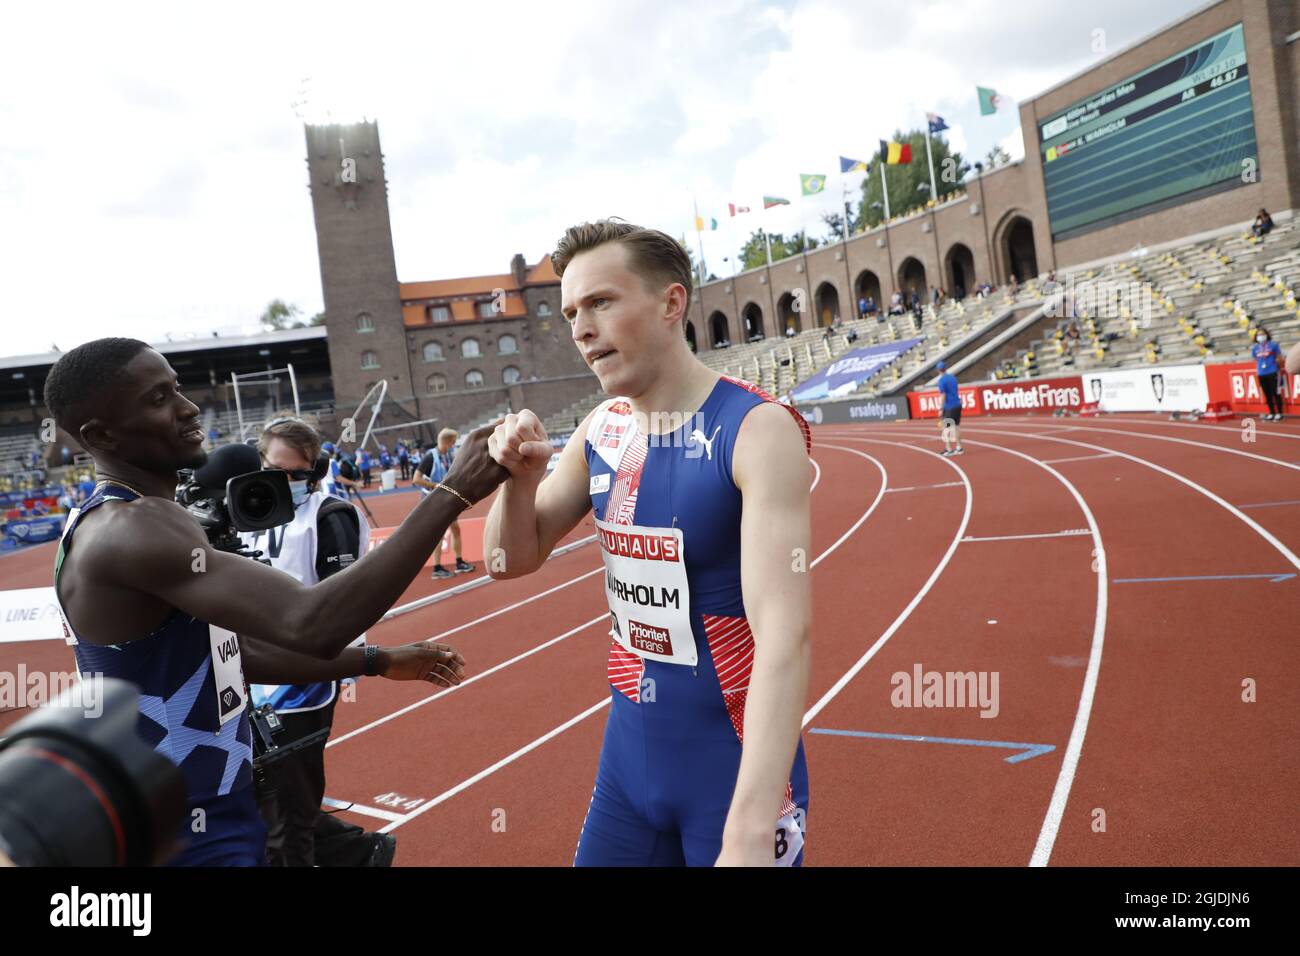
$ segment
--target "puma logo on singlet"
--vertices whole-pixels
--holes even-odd
[[[711,438],[706,438],[703,432],[698,429],[694,430],[690,437],[692,442],[697,442],[705,447],[707,458],[711,461],[711,446],[721,429],[721,424],[715,430]]]

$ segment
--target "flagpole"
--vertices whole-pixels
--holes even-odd
[[[847,246],[850,224],[849,203],[847,197],[847,183],[846,174],[842,174],[842,203],[845,214],[843,241],[843,255],[846,277],[846,288],[849,301],[849,314],[857,316],[857,303],[853,296],[853,291],[848,256]]]
[[[885,167],[887,164],[883,156],[879,162],[879,166],[881,178],[883,199],[885,211],[885,219],[887,224],[891,216],[890,207],[885,174]]]
[[[707,272],[702,242],[702,221],[699,216],[698,211],[698,204],[693,196],[693,202],[695,214],[695,223],[697,227],[697,243],[700,253],[700,261],[701,265],[700,274],[700,285],[702,290],[706,280]]]
[[[929,119],[927,115],[926,128],[926,137],[927,157],[929,168],[931,191],[931,199],[937,204],[938,196],[931,148],[929,126]]]

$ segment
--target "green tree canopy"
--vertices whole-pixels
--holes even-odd
[[[771,256],[773,262],[795,255],[803,254],[805,233],[801,230],[787,236],[782,233],[768,233],[771,246]],[[738,253],[741,270],[765,266],[767,262],[765,245],[762,230],[755,230]],[[821,241],[813,237],[807,237],[807,247],[809,251],[821,245]]]
[[[890,212],[897,217],[917,208],[923,208],[929,199],[930,181],[926,150],[926,131],[914,130],[905,134],[897,130],[891,139],[895,142],[911,144],[912,163],[884,166],[889,195]],[[969,168],[960,153],[952,150],[944,139],[936,135],[930,137],[939,200],[953,193],[964,189],[964,177]],[[854,221],[854,231],[878,226],[884,219],[884,212],[880,173],[877,167],[879,155],[872,160],[872,169],[861,184],[863,198]]]

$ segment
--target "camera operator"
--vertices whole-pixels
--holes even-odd
[[[284,669],[296,674],[323,669],[331,679],[311,683],[249,684],[253,705],[270,704],[281,721],[285,745],[324,729],[319,741],[283,755],[267,767],[268,787],[259,787],[258,802],[267,830],[268,863],[277,866],[311,866],[315,863],[314,844],[317,825],[341,827],[331,816],[318,820],[325,790],[324,749],[340,689],[338,677],[353,678],[362,674],[355,668],[289,661]],[[263,552],[273,566],[309,586],[345,569],[368,551],[370,525],[351,503],[325,493],[319,485],[329,466],[317,431],[299,419],[284,418],[269,422],[256,443],[264,467],[286,471],[293,496],[294,518],[290,523],[268,532],[243,532],[240,537],[249,549]],[[250,682],[274,670],[275,647],[241,636],[245,672]],[[369,845],[359,855],[384,866],[391,862],[396,841],[393,836],[356,832],[356,839]],[[365,646],[365,634],[350,646]]]
[[[463,662],[456,653],[429,647],[417,652],[347,646],[389,610],[438,545],[452,519],[493,490],[507,474],[486,452],[490,427],[471,433],[448,478],[411,512],[380,550],[309,588],[288,574],[213,546],[193,515],[174,501],[178,469],[202,466],[207,459],[197,406],[179,392],[177,376],[165,357],[140,340],[104,337],[64,353],[48,373],[44,400],[61,428],[76,436],[94,459],[99,480],[91,496],[65,528],[55,560],[55,588],[66,631],[81,671],[125,679],[140,689],[139,732],[149,743],[179,766],[185,778],[189,810],[182,834],[189,846],[175,862],[185,865],[259,865],[265,861],[265,833],[252,788],[251,733],[237,633],[259,646],[256,678],[264,683],[330,679],[331,667],[369,675],[404,676],[449,685],[460,680]],[[310,665],[327,672],[303,672]]]

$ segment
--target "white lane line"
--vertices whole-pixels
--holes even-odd
[[[392,608],[382,616],[380,623],[428,606],[485,585],[492,581],[491,575],[483,575],[479,577],[428,596]],[[548,557],[547,561],[595,541],[597,537],[594,534],[554,549]]]
[[[600,701],[564,723],[481,771],[442,793],[413,811],[383,827],[379,832],[388,833],[416,818],[428,810],[444,802],[469,787],[513,762],[610,704],[612,698],[607,696]]]
[[[1179,473],[1143,458],[1112,448],[1080,441],[1016,430],[1000,430],[983,427],[979,434],[994,434],[1068,444],[1097,451],[1109,451],[1116,456],[1144,466],[1172,478],[1213,501],[1243,522],[1277,550],[1294,567],[1300,570],[1300,558],[1270,532],[1232,504],[1213,492]]]
[[[1290,462],[1217,444],[1196,441],[1192,440],[1115,428],[1105,428],[1077,426],[1075,430],[1122,435],[1175,443],[1218,451],[1277,465],[1300,472],[1300,464]],[[1120,453],[1114,452],[1107,452],[1109,457]],[[978,432],[982,429],[973,429]]]
[[[810,460],[816,472],[814,479],[809,489],[810,493],[816,488],[821,478],[821,469],[816,460],[810,457]]]
[[[889,489],[889,493],[905,492],[909,491],[933,489],[934,488],[959,487],[962,485],[962,482],[948,482],[929,485],[904,487]],[[917,447],[909,445],[908,447]]]
[[[1106,553],[1094,515],[1077,488],[1062,474],[1042,461],[1015,449],[995,444],[970,440],[971,444],[998,449],[1031,462],[1045,469],[1064,485],[1076,501],[1085,516],[1094,544],[1093,556],[1096,561],[1097,593],[1093,635],[1087,667],[1075,717],[1056,782],[1029,863],[1030,867],[1045,867],[1048,863],[1067,803],[1077,769],[1095,696],[1105,637],[1105,625],[1108,608],[1108,570]],[[1064,441],[1069,440],[1052,438],[1047,440]]]
[[[1035,533],[1015,535],[986,537],[966,537],[962,539],[962,543],[973,542],[1002,541],[1077,536],[1081,536],[1090,534],[1089,529],[1071,529],[1058,532],[1048,533]]]
[[[918,449],[906,444],[876,439],[857,438],[856,441],[871,442],[909,448],[932,456],[946,463],[956,471],[966,489],[964,513],[956,533],[946,552],[925,583],[909,603],[880,637],[805,714],[801,726],[806,727],[840,692],[862,669],[890,639],[929,592],[952,558],[967,527],[971,512],[973,495],[969,481],[964,471],[951,460],[926,449]],[[825,444],[821,447],[839,447]]]
[[[1099,459],[1103,458],[1114,457],[1110,452],[1100,454],[1096,454],[1044,460],[1045,463],[1051,464],[1080,461]]]
[[[444,792],[402,818],[389,824],[379,832],[389,832],[415,818],[432,807],[438,805],[477,782],[487,777],[535,749],[609,704],[612,698],[608,696],[586,710],[492,765]],[[877,459],[859,450],[830,445],[821,445],[844,451],[870,461],[880,470],[882,478],[881,489],[869,507],[851,528],[812,562],[810,569],[835,550],[855,531],[859,528],[880,503],[888,482],[888,472]],[[608,614],[603,614],[583,627],[608,618]],[[440,696],[459,688],[450,688],[434,696]],[[458,686],[463,687],[471,683],[472,679]]]
[[[404,715],[440,698],[469,686],[489,676],[560,642],[596,624],[609,619],[609,613],[603,613],[564,633],[515,656],[465,680],[461,684],[446,688],[340,736],[330,739],[326,745],[327,749]]]
[[[1100,420],[1137,424],[1152,425],[1174,428],[1187,428],[1201,430],[1209,429],[1233,432],[1240,435],[1242,430],[1240,426],[1222,425],[1217,425],[1207,422],[1188,423],[1180,422],[1175,422],[1154,418],[1147,419],[1141,418],[1132,418],[1108,417]],[[1263,427],[1259,427],[1255,433],[1259,436],[1275,437],[1300,440],[1300,434],[1289,434],[1285,432]],[[1254,417],[1248,413],[1241,420]],[[1264,426],[1269,423],[1259,423]]]
[[[327,797],[323,797],[321,802],[326,806],[388,821],[400,820],[402,815],[353,802],[347,802]]]

